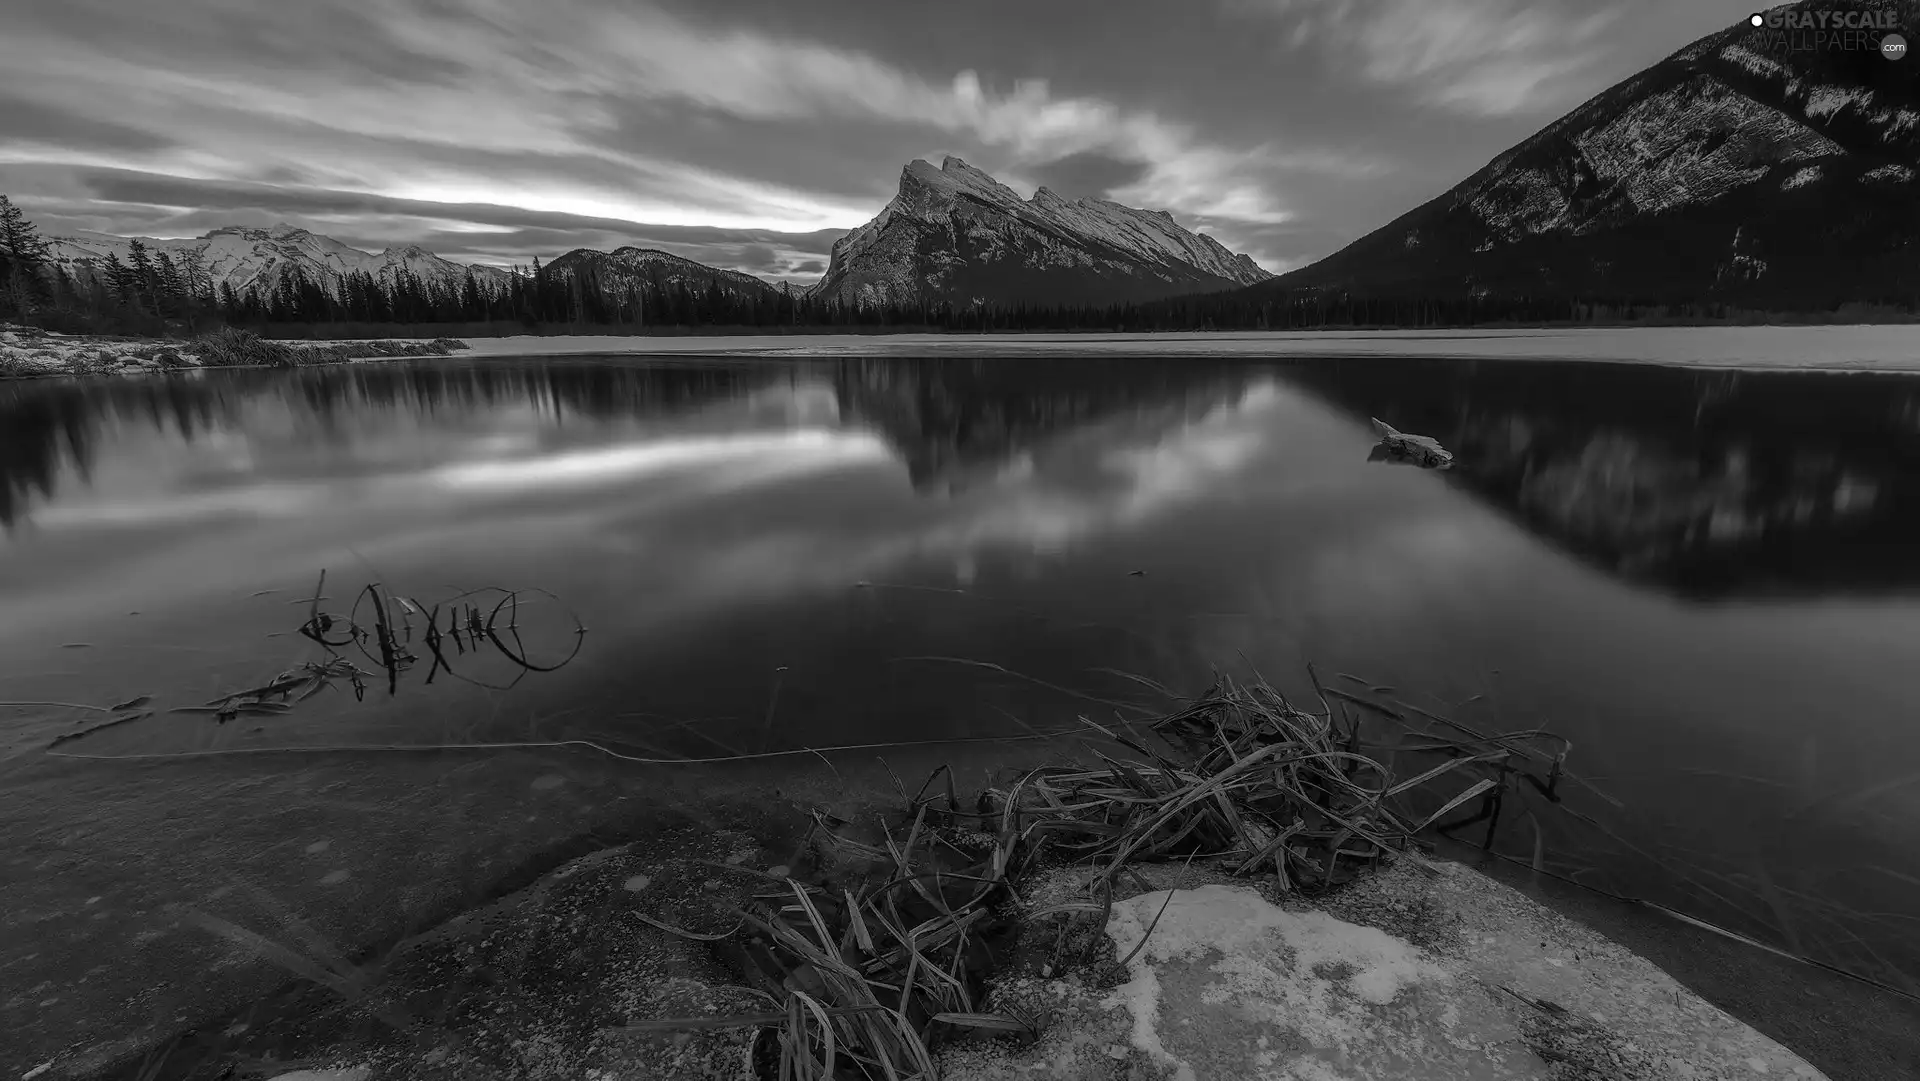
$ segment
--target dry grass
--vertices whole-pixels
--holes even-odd
[[[1319,714],[1298,708],[1264,682],[1244,687],[1223,680],[1186,708],[1126,731],[1083,719],[1086,735],[1118,751],[1088,747],[1090,764],[1039,767],[982,793],[964,810],[949,773],[938,769],[909,801],[909,818],[871,843],[847,836],[842,823],[816,812],[815,831],[829,854],[867,870],[858,887],[784,879],[753,911],[735,910],[742,934],[759,942],[759,964],[748,973],[772,1007],[764,1015],[647,1023],[645,1029],[765,1026],[775,1034],[781,1081],[933,1079],[932,1053],[941,1042],[967,1030],[1032,1033],[1028,1019],[982,1012],[983,980],[996,940],[1010,931],[1017,885],[1031,869],[1064,863],[1098,869],[1084,896],[1025,915],[1030,921],[1060,917],[1087,927],[1105,927],[1117,878],[1139,861],[1214,859],[1239,875],[1272,875],[1281,890],[1312,892],[1334,887],[1473,800],[1495,798],[1525,772],[1523,744],[1541,733],[1429,740],[1417,748],[1443,761],[1404,781],[1364,752],[1358,718],[1328,705]],[[1559,757],[1547,755],[1548,777],[1531,779],[1546,791],[1559,779]],[[1424,790],[1438,806],[1416,815],[1407,804]],[[945,775],[945,792],[927,793]]]

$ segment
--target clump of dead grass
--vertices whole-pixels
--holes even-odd
[[[1359,716],[1325,703],[1319,713],[1300,708],[1263,681],[1246,687],[1223,680],[1183,708],[1144,725],[1112,727],[1085,720],[1089,762],[1028,770],[963,807],[949,771],[937,770],[912,798],[900,835],[883,824],[878,841],[856,840],[842,823],[816,811],[815,831],[828,853],[868,869],[858,887],[783,879],[751,909],[734,910],[740,928],[730,935],[689,936],[713,940],[746,935],[758,944],[760,962],[749,973],[771,1008],[751,1017],[650,1021],[645,1029],[764,1026],[773,1036],[781,1081],[827,1081],[840,1078],[933,1079],[933,1051],[944,1041],[971,1030],[1035,1034],[1031,1019],[980,1009],[994,944],[1011,930],[1020,881],[1039,866],[1076,865],[1096,870],[1083,895],[1024,914],[1028,922],[1060,917],[1063,940],[1071,922],[1104,927],[1118,877],[1140,862],[1209,858],[1242,875],[1272,875],[1281,891],[1319,891],[1337,886],[1464,805],[1506,789],[1529,760],[1513,739],[1541,733],[1488,737],[1458,732],[1417,746],[1444,760],[1402,781],[1365,749]],[[1437,807],[1415,812],[1408,798],[1437,788]],[[1556,784],[1563,745],[1546,779],[1532,778],[1544,791]],[[944,773],[945,791],[928,794]],[[651,919],[663,931],[689,933]]]

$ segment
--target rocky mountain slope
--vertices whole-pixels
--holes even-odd
[[[1271,277],[1245,255],[1235,255],[1210,237],[1184,230],[1164,211],[1144,211],[1097,199],[1068,200],[1043,187],[1027,201],[986,173],[952,156],[937,168],[922,159],[911,162],[902,171],[897,194],[873,220],[834,243],[827,272],[811,295],[852,303],[913,303],[925,301],[1049,304],[1106,303],[1229,289]]]
[[[1256,289],[1275,292],[1301,289],[1406,296],[1548,296],[1653,302],[1709,301],[1806,307],[1852,300],[1913,299],[1920,285],[1920,59],[1886,60],[1874,46],[1886,30],[1861,31],[1849,48],[1762,20],[1711,34],[1597,96],[1497,158],[1455,188],[1325,259]],[[1890,6],[1861,0],[1817,0],[1774,12],[1886,12]],[[1908,13],[1901,31],[1909,41],[1920,40],[1920,23]]]
[[[674,290],[683,284],[696,295],[704,295],[709,288],[716,285],[724,292],[735,296],[770,298],[779,291],[763,280],[741,272],[717,268],[662,251],[627,246],[609,253],[591,249],[575,249],[557,257],[543,269],[546,274],[563,277],[584,276],[598,285],[605,296],[616,297],[624,293],[630,285],[642,284]]]
[[[387,283],[403,270],[434,288],[460,289],[470,271],[485,287],[501,287],[507,280],[506,272],[491,266],[457,264],[414,245],[391,247],[379,253],[369,253],[323,235],[283,224],[265,230],[236,227],[219,228],[194,239],[129,238],[98,233],[48,237],[52,261],[80,280],[104,269],[110,255],[128,263],[132,239],[138,239],[154,253],[164,252],[182,269],[195,264],[203,276],[202,283],[217,291],[224,283],[240,295],[277,287],[284,268],[296,270],[306,278],[337,294],[343,277],[361,271]]]

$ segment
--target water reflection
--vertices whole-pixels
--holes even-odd
[[[1432,434],[1460,456],[1457,483],[1524,521],[1528,527],[1633,581],[1696,597],[1869,592],[1910,588],[1920,575],[1910,544],[1920,532],[1920,400],[1912,379],[1897,376],[1691,372],[1669,368],[1478,362],[1447,364],[1380,359],[1295,365],[1285,378],[1352,412],[1390,414],[1396,423]]]
[[[0,390],[0,523],[12,528],[301,514],[326,486],[432,466],[431,485],[472,491],[634,481],[658,471],[731,470],[744,480],[897,456],[916,492],[953,495],[1033,470],[1032,446],[1128,409],[1137,423],[1180,424],[1197,418],[1220,397],[1189,393],[1196,384],[1268,379],[1307,390],[1359,418],[1386,412],[1402,428],[1430,433],[1461,456],[1455,483],[1617,575],[1694,597],[1904,589],[1920,572],[1906,545],[1920,530],[1920,398],[1903,377],[1752,374],[1525,362],[1437,362],[1375,358],[1295,363],[1267,371],[1131,363],[861,360],[776,367],[687,363],[643,366],[570,361],[529,368],[506,363],[222,373],[144,383],[14,384]],[[102,484],[95,462],[106,434],[150,447],[149,465],[170,469],[181,490],[156,499],[153,473]],[[602,423],[677,418],[675,436],[608,444],[599,430],[570,431],[567,419]],[[34,513],[62,487],[125,492],[125,497]],[[705,428],[688,418],[721,401],[736,404]],[[1134,482],[1177,488],[1193,478],[1166,472]],[[1188,453],[1246,456],[1249,449],[1218,444]]]

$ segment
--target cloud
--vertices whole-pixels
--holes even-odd
[[[153,131],[74,111],[58,103],[26,99],[0,92],[0,115],[6,118],[2,130],[8,140],[20,144],[109,152],[122,151],[151,152],[172,146],[171,140]]]
[[[444,48],[503,57],[501,72],[519,72],[523,90],[535,87],[572,94],[576,104],[599,102],[576,113],[582,130],[615,124],[606,102],[625,100],[672,102],[751,122],[862,122],[936,131],[999,150],[1013,164],[1096,152],[1136,164],[1142,174],[1128,189],[1159,206],[1194,214],[1228,214],[1253,220],[1280,220],[1286,213],[1251,176],[1262,163],[1261,151],[1209,146],[1191,127],[1094,96],[1057,96],[1046,79],[1017,80],[1007,87],[990,87],[974,69],[961,70],[948,80],[931,79],[890,65],[871,55],[813,41],[767,36],[753,29],[701,30],[642,5],[606,9],[579,1],[533,8],[497,0],[477,0],[488,26],[506,38],[473,39],[467,22],[449,26],[417,15],[394,24],[395,33],[420,49]],[[517,67],[514,43],[539,39],[542,65],[538,78]]]
[[[1603,33],[1624,14],[1618,7],[1521,0],[1229,0],[1228,9],[1271,17],[1287,28],[1286,43],[1294,50],[1328,51],[1330,68],[1349,66],[1371,83],[1412,88],[1429,104],[1468,114],[1489,117],[1560,109],[1592,91],[1580,77],[1606,56]]]
[[[723,172],[658,152],[659,139],[633,139],[633,111],[651,104],[667,114],[704,113],[725,133],[729,125],[784,125],[891,131],[899,145],[925,143],[923,132],[994,151],[1010,166],[1097,154],[1138,171],[1121,190],[1136,201],[1186,214],[1275,223],[1290,215],[1270,184],[1270,170],[1289,167],[1270,147],[1215,145],[1191,125],[1090,94],[1059,95],[1042,78],[995,85],[970,68],[942,77],[909,71],[863,51],[741,27],[704,29],[645,5],[558,0],[536,6],[497,0],[400,0],[371,9],[341,0],[311,0],[289,19],[231,0],[180,0],[121,19],[101,0],[37,10],[0,43],[0,91],[46,109],[56,107],[133,131],[165,132],[178,146],[130,147],[114,161],[208,179],[244,179],[278,171],[325,171],[311,182],[417,200],[500,203],[585,216],[796,231],[852,227],[878,210],[872,197],[793,184],[775,155]],[[37,160],[0,131],[0,158]]]
[[[1081,152],[1064,156],[1029,169],[1028,174],[1038,185],[1049,187],[1067,198],[1101,197],[1111,190],[1129,186],[1143,179],[1144,167],[1140,162],[1122,159],[1098,152]]]

